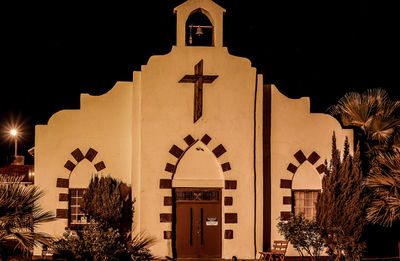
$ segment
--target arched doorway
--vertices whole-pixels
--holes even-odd
[[[202,142],[197,142],[185,152],[178,165],[172,181],[173,193],[173,206],[174,218],[173,223],[175,256],[181,258],[220,258],[222,251],[222,189],[224,185],[224,176],[220,165],[212,152]]]

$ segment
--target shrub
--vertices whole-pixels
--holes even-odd
[[[123,210],[124,200],[122,197],[120,189],[122,183],[110,177],[103,177],[99,178],[96,174],[92,179],[90,183],[86,192],[83,197],[82,211],[86,213],[97,222],[103,226],[107,228],[111,227],[114,228],[118,228],[118,226],[121,222],[123,214]]]
[[[327,172],[323,179],[322,186],[322,192],[318,198],[317,203],[317,221],[321,229],[321,235],[328,249],[328,253],[333,259],[340,260],[346,259],[351,260],[359,260],[365,246],[361,241],[362,230],[365,223],[365,213],[366,197],[364,194],[362,168],[360,158],[360,151],[358,146],[353,158],[349,153],[349,145],[346,138],[343,160],[341,160],[339,151],[336,147],[336,139],[334,134],[332,140],[332,158]]]
[[[131,228],[133,213],[133,204],[129,187],[119,181],[110,177],[99,177],[96,175],[92,179],[89,185],[88,190],[84,195],[82,210],[91,217],[91,224],[87,226],[84,230],[74,234],[70,232],[64,234],[63,238],[57,241],[55,249],[59,256],[72,260],[132,260],[136,261],[154,259],[148,247],[154,243],[154,238],[141,234],[132,235]]]
[[[64,232],[63,238],[56,243],[55,247],[57,250],[59,256],[65,257],[70,260],[95,260],[93,261],[102,260],[106,261],[119,260],[128,260],[129,255],[125,245],[119,240],[120,236],[118,230],[111,228],[105,230],[94,224],[86,227],[82,233],[75,234],[70,231]]]
[[[313,220],[306,219],[302,213],[298,215],[292,215],[288,221],[280,221],[277,226],[278,226],[279,233],[283,235],[293,246],[297,250],[301,256],[304,256],[304,252],[314,260],[318,260],[322,250],[323,246],[323,241],[321,237],[319,225]]]

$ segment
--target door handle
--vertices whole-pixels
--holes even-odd
[[[200,223],[201,226],[200,230],[201,232],[201,245],[203,245],[203,208],[201,208],[201,222],[200,220],[201,224]]]

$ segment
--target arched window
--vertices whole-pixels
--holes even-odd
[[[315,219],[316,215],[316,203],[318,195],[321,191],[322,183],[321,177],[314,167],[306,160],[298,169],[295,174],[292,181],[292,189],[293,207],[293,211],[295,215],[303,213],[306,219]]]
[[[204,14],[200,8],[191,14],[188,18],[186,22],[186,46],[214,46],[214,42],[213,35],[214,28],[211,22],[208,17]]]
[[[69,228],[73,230],[82,230],[85,225],[89,222],[89,216],[82,211],[81,208],[83,201],[83,196],[86,191],[91,179],[96,172],[96,170],[92,163],[87,160],[81,160],[72,172],[70,176],[69,185]]]

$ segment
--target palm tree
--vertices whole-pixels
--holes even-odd
[[[400,221],[400,152],[396,151],[391,154],[382,154],[378,155],[377,160],[378,163],[372,168],[371,173],[367,178],[366,184],[371,190],[372,194],[371,201],[367,210],[367,219],[372,223],[377,223],[383,226],[391,227],[395,221]]]
[[[377,89],[371,89],[361,94],[354,92],[347,93],[340,99],[337,105],[331,106],[328,110],[332,115],[338,117],[342,124],[347,127],[354,127],[357,137],[361,141],[363,152],[370,163],[380,152],[384,152],[393,148],[400,148],[400,137],[398,137],[397,129],[400,127],[400,120],[396,115],[396,110],[400,108],[400,102],[390,100],[386,91],[379,88]]]
[[[35,232],[37,225],[55,220],[55,216],[51,212],[45,211],[38,205],[38,201],[43,195],[43,191],[39,190],[37,186],[32,185],[26,186],[20,182],[21,180],[17,178],[4,177],[0,176],[0,243],[2,247],[7,240],[15,240],[17,243],[17,248],[28,254],[32,250],[34,246],[38,246],[39,244],[49,246],[52,241],[51,237],[45,233]]]
[[[332,115],[337,117],[344,126],[353,127],[355,131],[356,137],[360,141],[363,164],[363,169],[367,176],[365,184],[370,189],[370,201],[367,210],[367,219],[372,223],[377,223],[384,226],[391,226],[393,222],[400,219],[400,131],[400,121],[397,111],[400,107],[400,101],[391,101],[385,89],[371,89],[361,94],[353,92],[347,94],[339,100],[338,104],[333,106],[328,109]]]

